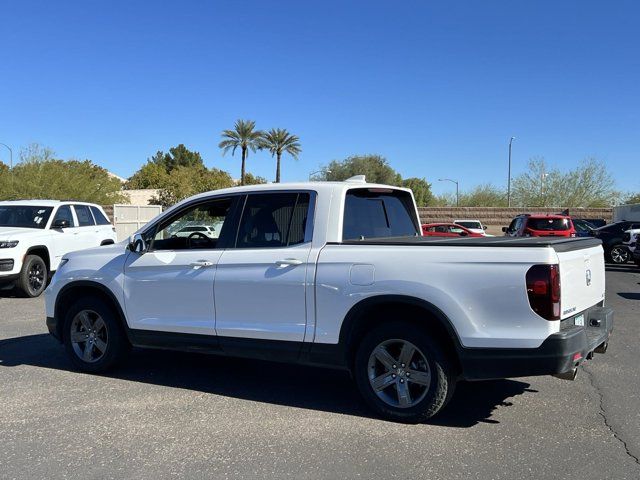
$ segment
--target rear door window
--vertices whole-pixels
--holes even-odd
[[[91,226],[95,225],[93,217],[88,206],[86,205],[74,205],[74,207],[78,221],[80,227],[87,226]]]
[[[240,223],[237,237],[236,248],[273,248],[291,246],[310,241],[310,233],[307,229],[310,201],[310,193],[288,193],[250,194],[247,198]]]
[[[364,188],[350,190],[346,193],[343,223],[343,240],[351,240],[403,236],[414,236],[419,235],[419,223],[415,214],[415,210],[411,195],[405,191],[389,189]]]
[[[110,225],[110,222],[98,207],[91,206],[90,209],[92,213],[97,225]]]

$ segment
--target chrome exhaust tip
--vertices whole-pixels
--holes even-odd
[[[565,380],[574,381],[577,375],[577,367],[576,369],[575,367],[570,370],[561,373],[555,374],[553,376],[560,379]]]

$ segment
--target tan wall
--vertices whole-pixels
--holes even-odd
[[[541,208],[542,207],[528,208],[508,208],[486,207],[420,207],[419,212],[422,223],[450,222],[456,219],[476,219],[480,221],[485,225],[494,226],[507,226],[516,215],[523,213],[558,213],[564,210],[564,207]],[[613,208],[571,208],[568,213],[576,218],[603,218],[608,222],[612,222]]]

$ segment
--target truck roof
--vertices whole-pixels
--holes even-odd
[[[368,183],[364,181],[348,179],[344,181],[323,181],[303,182],[281,183],[274,183],[239,186],[201,193],[191,198],[205,197],[214,194],[218,195],[230,193],[269,191],[306,190],[311,190],[323,194],[341,194],[350,189],[359,188],[378,188],[400,190],[410,192],[412,191],[407,188],[381,184]]]

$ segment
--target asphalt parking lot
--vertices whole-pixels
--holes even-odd
[[[575,382],[543,377],[461,384],[451,405],[427,425],[399,425],[371,417],[345,374],[326,370],[161,351],[134,351],[125,365],[109,376],[94,376],[74,372],[61,346],[46,334],[42,299],[29,300],[0,295],[0,478],[332,478],[413,478],[480,479],[552,478],[565,479],[640,479],[640,269],[629,267],[609,267],[607,275],[608,304],[616,308],[616,324],[609,351],[583,366]]]

